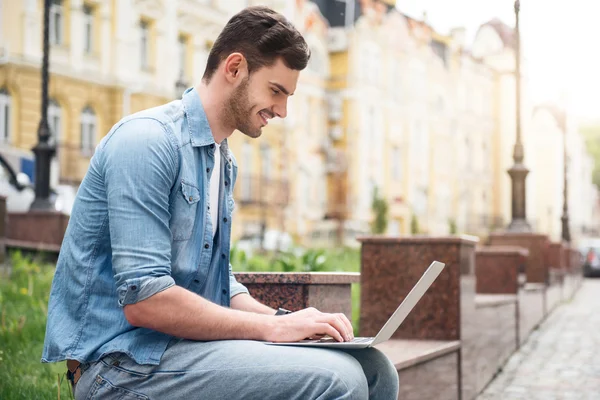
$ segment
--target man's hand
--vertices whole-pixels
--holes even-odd
[[[309,338],[313,338],[328,335],[340,342],[349,341],[354,338],[352,324],[345,315],[341,313],[333,314],[323,313],[312,307],[290,314],[276,317],[273,323],[273,329],[265,335],[267,341],[276,342],[295,342]]]

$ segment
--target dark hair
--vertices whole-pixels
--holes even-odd
[[[235,15],[230,19],[222,31],[211,49],[204,74],[203,80],[210,81],[219,64],[231,54],[238,51],[247,59],[249,74],[264,66],[272,66],[279,57],[289,69],[300,70],[306,68],[310,55],[310,51],[303,37],[293,25],[282,15],[267,7],[261,6],[247,7]]]

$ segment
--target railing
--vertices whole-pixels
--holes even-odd
[[[289,203],[289,182],[286,180],[272,179],[264,176],[254,175],[245,175],[237,178],[234,194],[236,200],[240,205],[245,206],[255,205],[259,206],[284,207]]]

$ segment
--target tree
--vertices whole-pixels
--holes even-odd
[[[372,223],[372,233],[377,234],[382,234],[386,232],[388,221],[388,205],[387,200],[379,196],[378,189],[376,187],[373,194],[372,209],[375,217]]]
[[[419,224],[417,216],[414,213],[411,218],[411,234],[415,235],[420,233]]]
[[[457,234],[457,226],[456,222],[454,218],[450,218],[448,222],[449,222],[449,233],[453,235]]]

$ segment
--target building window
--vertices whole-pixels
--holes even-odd
[[[243,201],[247,201],[251,199],[252,185],[252,158],[253,148],[251,144],[245,141],[242,146],[242,155],[241,159],[242,161],[242,165],[247,174],[242,178],[241,193],[241,198]]]
[[[97,123],[97,119],[95,114],[93,110],[88,106],[82,111],[80,125],[81,123],[81,152],[85,155],[92,155],[96,140]]]
[[[64,9],[62,0],[52,0],[50,7],[50,17],[49,34],[50,44],[55,45],[63,45],[64,19]]]
[[[50,138],[49,142],[57,146],[61,145],[60,144],[61,130],[61,110],[60,106],[54,99],[50,99],[48,109],[48,125],[50,129]]]
[[[83,6],[84,22],[84,51],[86,54],[90,54],[93,52],[94,30],[94,9],[87,4]]]
[[[11,96],[5,88],[1,88],[0,91],[0,143],[8,143],[10,140],[10,126],[11,122],[10,118],[11,114]]]
[[[271,176],[271,170],[272,160],[271,149],[268,144],[263,143],[261,146],[261,151],[262,167],[261,174],[263,179],[269,180]]]
[[[187,55],[188,39],[185,35],[180,35],[178,41],[178,53],[179,69],[179,73],[178,77],[185,78],[187,75],[187,69],[188,59]]]
[[[394,181],[399,181],[403,178],[402,177],[401,152],[399,147],[393,147],[392,150],[392,161],[391,159],[392,167],[392,177]]]
[[[148,22],[142,20],[139,27],[140,29],[139,34],[140,32],[140,64],[141,68],[147,70],[150,66],[149,60],[150,56],[150,27]]]

